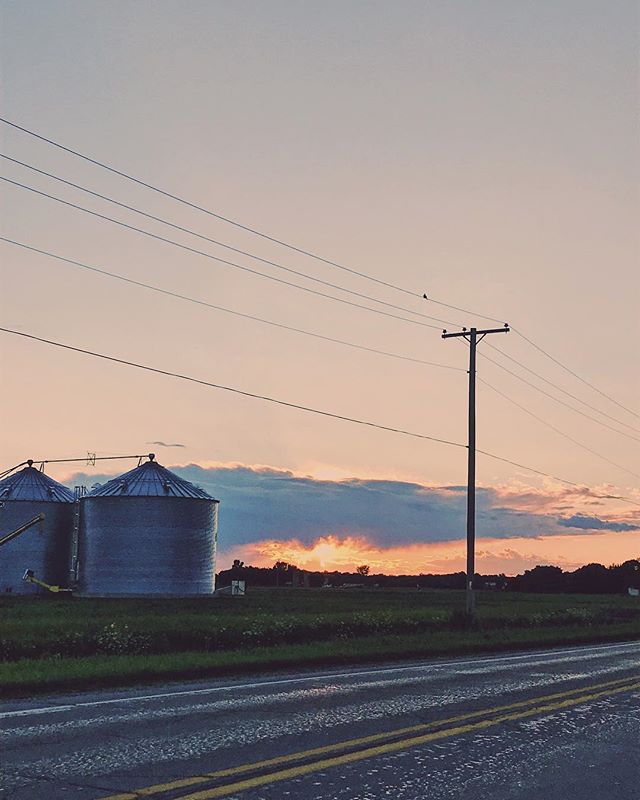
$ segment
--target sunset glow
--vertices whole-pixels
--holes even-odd
[[[227,568],[236,557],[254,566],[271,567],[275,561],[282,560],[312,571],[354,571],[358,565],[369,564],[372,573],[400,574],[445,573],[465,571],[465,545],[463,541],[443,543],[415,544],[409,546],[384,548],[373,545],[363,538],[328,535],[307,546],[298,541],[263,541],[240,548],[236,548],[221,560],[221,568]],[[640,556],[640,533],[628,534],[606,533],[600,534],[553,537],[502,539],[482,539],[477,542],[476,565],[478,572],[488,574],[501,573],[513,575],[541,564],[552,564],[570,571],[586,563],[596,562],[608,565]]]

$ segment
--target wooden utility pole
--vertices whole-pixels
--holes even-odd
[[[477,346],[487,334],[506,333],[510,330],[506,322],[503,328],[477,330],[474,326],[468,330],[464,327],[461,332],[449,333],[444,329],[442,339],[461,337],[467,340],[470,346],[469,365],[468,442],[467,519],[467,555],[466,578],[466,612],[469,620],[473,620],[475,616],[475,598],[473,588],[473,582],[475,571],[475,488],[476,432],[476,352]]]

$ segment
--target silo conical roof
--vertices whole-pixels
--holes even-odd
[[[35,501],[69,503],[74,501],[74,494],[69,489],[29,464],[30,465],[0,481],[0,502],[8,500],[15,501]]]
[[[126,497],[172,497],[193,498],[214,500],[208,493],[157,463],[154,459],[150,460],[94,489],[86,497],[105,497],[109,496]]]

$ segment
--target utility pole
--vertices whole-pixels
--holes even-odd
[[[468,620],[473,620],[475,616],[475,598],[473,588],[473,582],[475,571],[475,499],[476,418],[476,347],[486,335],[497,333],[506,333],[510,330],[506,322],[503,328],[477,330],[474,326],[468,330],[464,327],[461,332],[448,333],[445,329],[442,334],[442,339],[463,337],[470,344],[469,365],[468,441],[467,520],[467,555],[466,578],[466,611]]]

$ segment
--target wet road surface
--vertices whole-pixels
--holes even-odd
[[[139,798],[199,800],[222,797],[244,800],[377,800],[382,797],[403,800],[542,798],[550,800],[640,797],[640,642],[446,660],[384,667],[301,673],[234,681],[213,681],[139,689],[97,692],[5,702],[0,711],[0,796],[13,799],[132,800]]]

